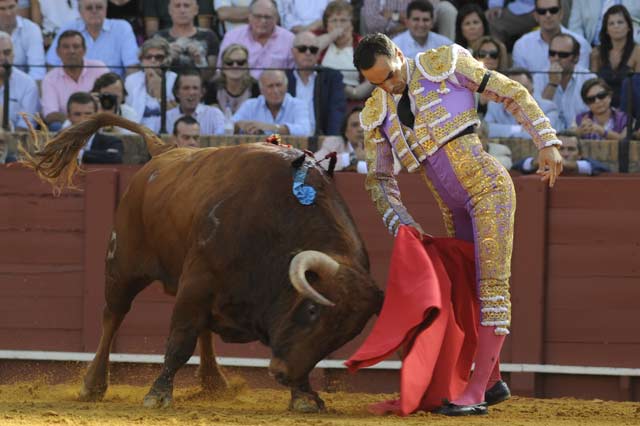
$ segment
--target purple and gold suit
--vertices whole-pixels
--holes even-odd
[[[475,110],[474,91],[484,93],[490,100],[503,103],[530,134],[538,148],[561,144],[549,122],[532,97],[523,86],[498,73],[489,72],[463,48],[455,44],[417,54],[415,60],[407,59],[408,92],[415,121],[413,129],[403,125],[398,118],[396,99],[379,88],[375,89],[360,116],[365,132],[365,145],[368,174],[365,186],[390,233],[396,234],[399,225],[416,223],[402,203],[393,170],[393,152],[409,172],[420,172],[441,208],[448,235],[475,243],[476,272],[481,311],[481,326],[495,326],[495,334],[508,334],[511,315],[509,284],[515,205],[515,194],[512,181],[508,173],[498,161],[485,152],[472,126],[480,123]]]

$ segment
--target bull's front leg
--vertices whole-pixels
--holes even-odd
[[[320,412],[325,410],[325,406],[324,402],[320,397],[317,392],[313,391],[307,378],[302,383],[291,387],[291,400],[289,406],[289,410],[297,412],[306,413]]]

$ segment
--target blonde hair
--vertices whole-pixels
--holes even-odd
[[[241,51],[245,54],[247,62],[247,67],[250,65],[248,64],[249,58],[249,52],[247,48],[243,45],[237,43],[233,43],[226,47],[221,56],[223,66],[225,61],[229,58],[231,54],[237,51]],[[245,75],[242,80],[243,87],[247,88],[253,84],[255,80],[251,75],[247,68]],[[224,69],[221,69],[221,71],[216,79],[216,83],[221,83],[224,87],[226,84],[226,77],[224,73]]]
[[[503,71],[509,68],[509,59],[505,45],[500,41],[492,36],[486,35],[481,37],[473,43],[472,49],[474,57],[476,57],[478,51],[483,44],[492,44],[497,47],[499,52],[498,59],[497,71]]]

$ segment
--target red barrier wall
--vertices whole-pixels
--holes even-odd
[[[640,312],[640,251],[639,200],[640,175],[589,178],[562,178],[551,192],[534,177],[514,178],[518,197],[512,279],[513,325],[502,355],[502,362],[638,368],[640,356],[640,334],[636,331]],[[77,182],[82,192],[66,191],[58,198],[52,197],[51,188],[22,167],[0,166],[0,271],[0,349],[93,352],[98,344],[103,296],[104,257],[116,204],[137,166],[94,167]],[[163,354],[173,302],[172,298],[163,294],[160,285],[152,285],[137,297],[115,340],[113,352]],[[638,378],[514,373],[507,375],[516,393],[541,396],[569,395],[617,399],[640,399],[640,386]],[[336,176],[336,182],[350,209],[368,248],[374,277],[384,287],[392,241],[363,188],[364,176],[345,172]],[[438,208],[419,176],[406,174],[399,177],[404,202],[426,231],[438,235],[445,233]],[[339,378],[348,380],[354,389],[393,390],[395,385],[388,372],[366,372],[347,379],[342,371],[325,372],[326,382]],[[216,342],[218,356],[269,357],[268,349],[257,343],[238,345]],[[330,357],[334,359],[346,359],[362,340],[365,333]]]

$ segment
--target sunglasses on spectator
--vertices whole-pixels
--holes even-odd
[[[104,5],[100,4],[91,4],[84,6],[84,8],[89,11],[100,11],[104,9]]]
[[[235,65],[240,66],[244,66],[247,64],[247,60],[246,59],[242,59],[240,60],[225,60],[224,63],[227,66],[231,66]]]
[[[319,50],[319,47],[315,46],[314,46],[299,45],[294,47],[301,53],[303,53],[307,52],[307,50],[312,54],[317,54]]]
[[[546,15],[547,13],[548,12],[553,15],[557,14],[560,10],[560,7],[555,6],[557,7],[543,8],[536,8],[535,10],[538,15]]]
[[[144,56],[145,61],[146,60],[154,60],[159,62],[163,62],[165,60],[166,56],[162,54],[148,54]]]
[[[493,59],[497,59],[499,55],[499,52],[497,51],[491,51],[479,50],[477,53],[478,58],[484,58],[489,57]]]
[[[587,104],[591,104],[594,103],[598,98],[598,100],[602,100],[609,96],[609,92],[605,91],[603,91],[591,96],[584,97]]]
[[[549,50],[549,55],[547,56],[552,57],[557,56],[562,59],[567,58],[573,55],[573,52],[565,52],[561,51]]]

